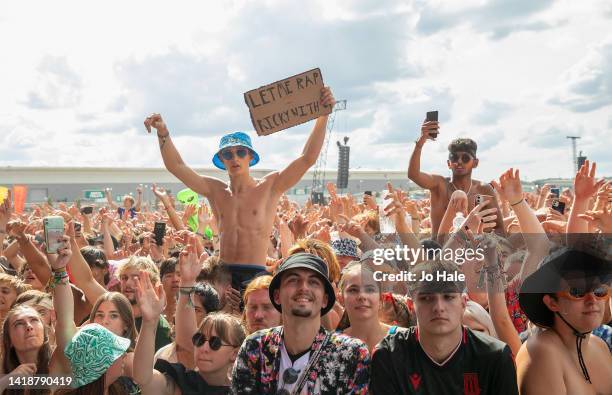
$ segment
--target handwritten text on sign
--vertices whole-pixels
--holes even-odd
[[[324,86],[320,68],[311,70],[265,86],[249,91],[244,94],[245,101],[249,109],[254,128],[260,136],[271,134],[331,113],[333,107],[320,105],[321,90]]]

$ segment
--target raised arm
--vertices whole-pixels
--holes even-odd
[[[181,219],[178,215],[174,207],[170,198],[164,188],[158,188],[154,183],[151,190],[157,198],[161,201],[165,209],[168,214],[170,221],[173,226],[177,231],[185,229]]]
[[[53,292],[53,303],[57,319],[55,327],[56,343],[59,354],[54,357],[59,359],[65,373],[70,371],[69,364],[63,352],[66,346],[71,340],[77,330],[74,320],[74,302],[66,268],[71,257],[72,253],[70,245],[70,238],[64,235],[57,255],[53,254],[48,254],[48,259],[51,265],[53,272],[52,288]]]
[[[455,190],[452,194],[448,205],[438,229],[437,240],[440,244],[444,244],[453,224],[453,220],[457,213],[461,212],[465,215],[467,214],[468,202],[468,198],[466,194],[463,190]]]
[[[197,330],[197,325],[194,307],[192,301],[190,300],[193,296],[193,288],[196,282],[196,279],[200,272],[202,267],[197,255],[194,237],[190,237],[189,243],[180,255],[179,260],[180,283],[179,284],[179,297],[175,314],[175,319],[176,345],[189,352],[193,351],[192,337]]]
[[[421,131],[421,135],[415,143],[415,147],[411,156],[408,169],[408,178],[421,187],[429,190],[437,188],[442,181],[442,177],[438,175],[434,175],[422,172],[420,168],[420,161],[422,148],[425,143],[430,137],[429,132],[437,132],[438,128],[438,121],[426,121],[422,124]]]
[[[274,184],[274,190],[278,193],[284,192],[299,182],[308,169],[314,165],[318,158],[325,138],[328,116],[325,115],[318,118],[312,131],[304,147],[302,154],[292,162],[286,168],[279,172]],[[332,108],[335,104],[335,100],[329,87],[324,87],[321,93],[321,104],[325,107],[331,106]]]
[[[574,181],[574,189],[575,195],[567,226],[567,233],[569,238],[571,234],[582,233],[589,233],[589,223],[580,216],[587,211],[590,198],[596,194],[598,190],[606,180],[595,181],[596,163],[592,162],[592,167],[587,159],[576,175]]]
[[[137,190],[137,198],[136,202],[135,207],[134,207],[137,212],[141,211],[142,203],[143,192],[142,187],[139,187],[135,190]]]
[[[70,244],[73,252],[68,263],[72,278],[76,286],[83,291],[85,297],[89,303],[94,304],[98,298],[106,292],[106,289],[95,280],[87,263],[80,252],[78,245],[74,236],[73,222],[68,223],[68,229],[67,233],[70,238]]]
[[[512,352],[512,355],[516,356],[521,346],[521,341],[508,312],[505,295],[505,291],[502,280],[504,274],[498,258],[496,247],[496,240],[492,237],[488,237],[481,243],[480,247],[484,247],[484,256],[485,258],[484,269],[487,275],[487,283],[488,303],[489,311],[498,339],[508,344]]]
[[[32,270],[42,284],[46,284],[51,276],[51,271],[46,257],[34,246],[29,238],[25,233],[26,224],[20,221],[13,221],[8,224],[9,233],[15,236],[21,251]]]
[[[200,194],[206,196],[211,196],[215,188],[225,187],[224,183],[216,178],[198,175],[195,171],[186,165],[171,139],[169,131],[165,123],[160,114],[154,113],[145,119],[144,124],[149,134],[152,127],[156,129],[160,150],[164,164],[168,171],[180,180],[188,187]]]
[[[160,316],[164,309],[163,303],[165,297],[161,283],[155,288],[152,284],[149,275],[142,270],[136,283],[136,294],[138,306],[142,315],[142,323],[134,352],[133,363],[133,378],[140,387],[143,395],[155,394],[174,395],[174,390],[173,381],[154,369],[155,338],[157,326]]]
[[[492,180],[491,184],[502,197],[510,202],[510,206],[514,211],[518,220],[525,243],[527,247],[527,252],[521,268],[520,277],[521,281],[536,270],[538,265],[544,256],[548,254],[550,248],[548,238],[541,224],[533,211],[523,197],[518,168],[515,172],[512,168],[502,174],[498,182]]]
[[[413,231],[411,225],[406,222],[406,216],[405,209],[401,201],[400,193],[399,189],[394,191],[390,183],[387,183],[388,190],[393,198],[392,202],[390,202],[388,206],[383,208],[385,215],[390,217],[394,222],[397,233],[403,245],[407,246],[413,250],[421,250],[421,245]]]
[[[105,190],[105,194],[107,201],[107,202],[112,210],[116,210],[118,209],[118,205],[113,202],[112,197],[111,189],[110,188],[106,188]]]

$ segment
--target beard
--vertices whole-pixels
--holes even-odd
[[[312,316],[312,311],[311,309],[303,308],[296,307],[291,309],[291,314],[295,316],[304,318],[308,318]]]

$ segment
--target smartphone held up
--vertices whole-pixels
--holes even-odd
[[[426,122],[438,122],[438,111],[430,111],[426,113]],[[436,140],[438,136],[439,132],[439,128],[437,126],[434,128],[430,128],[429,131],[429,135],[432,140]]]
[[[46,253],[56,253],[61,245],[63,234],[64,236],[64,221],[63,217],[59,216],[48,216],[43,219],[44,235],[45,235]]]

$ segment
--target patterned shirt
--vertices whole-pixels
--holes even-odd
[[[359,394],[366,395],[368,391],[370,358],[367,346],[360,340],[336,333],[329,333],[321,326],[312,344],[310,354],[311,358],[321,348],[319,359],[308,373],[304,388],[311,394]],[[279,378],[280,360],[280,347],[283,341],[282,326],[267,329],[256,332],[249,336],[241,346],[232,374],[232,394],[276,394]],[[321,349],[324,340],[328,335],[328,340]]]
[[[609,326],[604,324],[592,331],[592,334],[599,337],[606,342],[607,346],[612,354],[612,327]]]
[[[516,278],[509,283],[507,287],[505,292],[506,302],[508,312],[516,330],[519,334],[527,330],[527,326],[528,320],[525,314],[521,308],[519,302],[519,295],[518,290],[520,287],[520,279]]]

